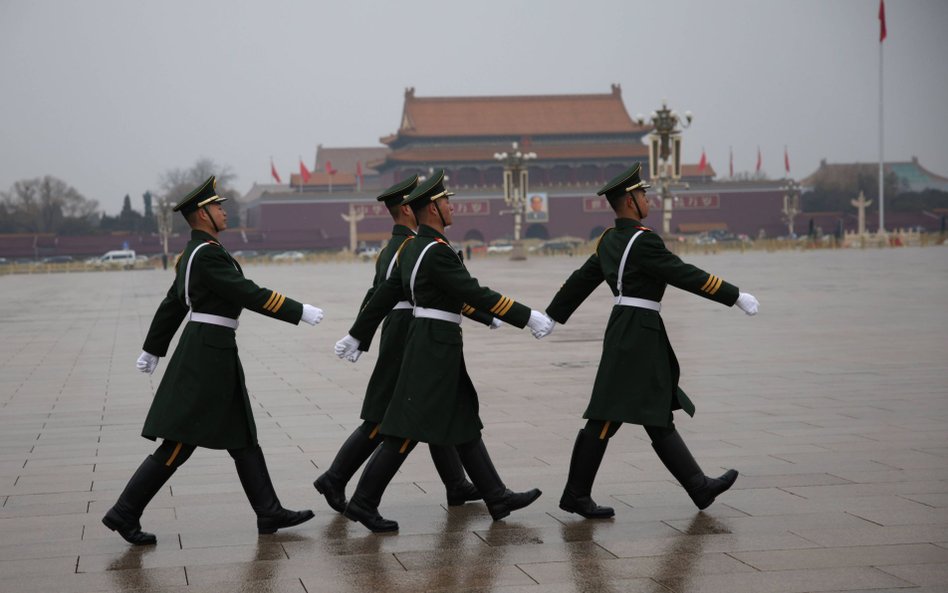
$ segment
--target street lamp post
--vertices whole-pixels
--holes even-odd
[[[514,242],[511,260],[526,260],[526,255],[521,239],[522,222],[526,206],[526,197],[528,189],[528,171],[525,165],[526,161],[536,159],[537,155],[532,152],[525,153],[520,151],[517,142],[512,142],[512,152],[495,153],[493,157],[504,164],[503,180],[504,186],[504,200],[510,210],[501,212],[501,214],[510,213],[514,214]]]
[[[680,180],[681,176],[681,130],[690,126],[693,119],[691,112],[686,110],[684,117],[667,107],[667,102],[663,100],[662,108],[651,113],[648,120],[641,114],[637,115],[636,120],[639,125],[643,125],[648,121],[653,127],[653,131],[648,135],[649,143],[649,155],[650,177],[657,182],[663,205],[663,234],[669,234],[671,230],[671,221],[673,206],[673,198],[671,194],[671,184]]]
[[[792,179],[787,179],[785,186],[781,188],[784,192],[782,213],[784,221],[788,226],[788,236],[792,238],[795,234],[794,227],[794,220],[796,215],[800,213],[800,186]]]
[[[166,198],[162,198],[158,200],[156,211],[156,218],[159,234],[162,240],[163,252],[162,262],[163,264],[163,269],[167,269],[168,265],[168,246],[169,238],[172,232],[172,203]]]

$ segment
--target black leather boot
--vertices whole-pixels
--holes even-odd
[[[145,508],[174,472],[174,468],[168,467],[153,457],[148,455],[130,479],[115,505],[107,512],[102,521],[109,529],[116,531],[128,542],[134,545],[155,545],[157,540],[155,534],[141,531],[140,518]]]
[[[378,511],[378,507],[385,489],[393,478],[407,456],[407,452],[401,454],[398,448],[383,443],[372,456],[364,469],[357,486],[344,512],[345,516],[351,520],[359,522],[375,533],[398,531],[398,522],[383,518]]]
[[[674,431],[667,436],[651,444],[665,466],[685,489],[693,501],[699,509],[704,509],[711,505],[717,496],[730,488],[738,477],[738,471],[731,469],[717,479],[705,475],[693,457],[677,431]]]
[[[496,521],[508,516],[511,512],[527,506],[537,499],[541,494],[539,488],[520,493],[507,489],[493,465],[482,439],[478,439],[458,446],[457,450],[464,468],[470,477],[478,491],[482,494],[492,518]]]
[[[446,489],[448,506],[459,506],[469,501],[476,501],[482,498],[476,487],[466,479],[463,466],[455,446],[442,446],[429,444],[430,453],[436,469]]]
[[[357,470],[371,455],[381,441],[382,437],[370,438],[373,428],[364,424],[356,428],[343,444],[333,460],[328,470],[319,476],[313,483],[318,492],[324,496],[330,507],[340,513],[344,513],[347,503],[345,493],[345,487]]]
[[[234,460],[238,476],[248,499],[257,516],[258,534],[271,534],[282,528],[298,525],[314,517],[312,510],[294,511],[283,508],[276,494],[269,475],[262,449],[257,445],[245,449],[229,451]]]
[[[572,453],[567,483],[560,501],[559,506],[562,510],[578,514],[586,518],[609,518],[614,516],[614,509],[610,507],[597,505],[591,498],[591,489],[608,444],[608,439],[600,439],[582,429],[578,432]]]

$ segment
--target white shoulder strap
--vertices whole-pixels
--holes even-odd
[[[645,231],[640,230],[635,233],[629,241],[626,247],[620,262],[616,284],[617,288],[618,296],[622,296],[622,280],[627,259],[631,248],[634,242],[637,238],[640,235]]]
[[[185,300],[189,310],[191,307],[191,301],[189,292],[190,290],[190,274],[192,263],[198,250],[209,244],[207,243],[201,243],[193,250],[189,258],[187,265],[185,279]]]
[[[397,257],[397,252],[393,256],[391,261],[387,269],[387,271],[385,277],[386,280],[391,276],[394,266],[396,263],[398,258]]]
[[[426,252],[432,247],[437,244],[437,241],[433,241],[425,246],[420,254],[412,271],[410,279],[410,287],[412,302],[416,307],[417,305],[414,293],[414,288],[416,277],[418,270]]]

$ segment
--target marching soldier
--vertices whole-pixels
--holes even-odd
[[[242,485],[257,518],[258,533],[266,534],[307,521],[315,515],[310,511],[290,511],[282,506],[274,490],[256,434],[256,429],[235,340],[238,318],[243,308],[296,325],[301,321],[314,325],[321,321],[324,311],[311,305],[299,303],[275,291],[262,288],[243,276],[241,267],[219,242],[219,233],[227,228],[227,215],[220,203],[226,200],[215,193],[216,180],[213,175],[172,209],[182,212],[192,229],[191,238],[176,264],[176,278],[153,318],[136,368],[152,374],[182,321],[188,320],[160,384],[144,424],[142,436],[152,440],[163,438],[162,445],[139,466],[117,501],[101,521],[133,545],[156,544],[156,535],[142,531],[139,520],[147,504],[198,446],[213,449],[226,449],[233,459]]]
[[[345,510],[346,517],[360,522],[374,532],[396,531],[398,523],[379,516],[378,507],[386,487],[418,441],[456,447],[465,470],[482,496],[493,519],[500,520],[513,511],[531,504],[541,493],[536,489],[518,493],[509,490],[496,472],[482,440],[477,394],[466,370],[462,347],[461,313],[469,307],[489,312],[498,319],[521,328],[527,325],[538,339],[552,331],[553,323],[547,316],[480,285],[469,273],[442,232],[452,223],[451,194],[443,188],[444,172],[438,171],[406,197],[420,225],[417,238],[407,243],[399,255],[400,276],[382,284],[360,314],[348,335],[336,344],[336,354],[341,357],[349,356],[370,339],[381,318],[404,293],[410,296],[414,318],[409,329],[402,366],[393,396],[380,426],[384,442],[369,461]]]
[[[672,410],[682,409],[693,417],[695,406],[678,385],[680,370],[660,315],[662,297],[667,284],[728,306],[736,305],[750,316],[758,312],[758,300],[722,279],[685,262],[667,250],[661,238],[640,222],[650,212],[645,190],[651,186],[641,181],[638,163],[607,183],[597,194],[605,195],[616,214],[616,224],[601,235],[594,254],[568,278],[545,311],[557,322],[565,323],[578,306],[605,280],[616,299],[605,333],[602,354],[589,405],[585,412],[586,426],[579,431],[574,445],[566,487],[560,501],[560,508],[590,518],[613,517],[613,508],[598,505],[590,498],[592,486],[609,440],[624,422],[643,425],[659,458],[702,510],[735,482],[739,472],[732,469],[717,478],[705,476],[674,427]]]
[[[413,318],[411,302],[400,300],[385,318],[382,328],[378,359],[367,387],[360,416],[364,421],[348,438],[337,453],[328,470],[315,479],[314,486],[326,498],[328,505],[342,514],[346,506],[345,487],[354,474],[383,440],[379,433],[379,428],[397,382],[410,322]],[[401,203],[419,183],[415,175],[386,189],[377,199],[386,205],[395,223],[390,240],[377,259],[374,281],[363,300],[360,310],[364,308],[379,286],[394,274],[398,274],[396,255],[405,243],[415,237],[416,220],[410,206]],[[436,468],[447,490],[448,506],[456,506],[481,498],[476,489],[467,479],[455,448],[430,444],[429,449]],[[356,350],[350,358],[357,359],[362,350]],[[494,319],[490,315],[488,323]]]

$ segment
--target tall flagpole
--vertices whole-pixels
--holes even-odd
[[[879,204],[879,233],[885,233],[884,208],[884,135],[883,116],[884,112],[883,105],[883,46],[886,33],[885,29],[884,0],[880,0],[880,26],[879,59],[879,164],[878,173],[879,177],[878,182]]]

